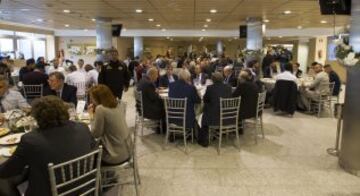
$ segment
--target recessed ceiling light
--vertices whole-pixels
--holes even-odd
[[[214,13],[212,14],[217,13],[217,10],[216,9],[212,9],[211,8],[210,13]]]
[[[325,24],[328,22],[325,20],[321,20],[320,23]]]
[[[87,32],[88,30],[89,29],[85,29],[83,30]]]
[[[21,11],[29,11],[29,9],[21,9]]]
[[[205,29],[200,30],[204,32],[207,30]]]
[[[263,19],[265,20],[262,22],[268,23],[271,21],[267,19]]]
[[[70,13],[70,10],[66,9],[62,11],[65,13]]]
[[[149,22],[153,22],[155,20],[153,18],[149,18],[148,20]]]
[[[204,28],[208,28],[208,25],[206,24],[205,23]]]
[[[211,20],[212,19],[208,18],[207,17],[206,22],[211,22]]]
[[[97,20],[94,18],[90,19],[94,22]]]
[[[45,20],[41,19],[37,19],[38,22],[43,22]]]
[[[286,14],[287,14],[287,15],[292,13],[292,11],[288,10],[287,10],[282,13]]]
[[[163,29],[160,30],[163,31],[163,32],[167,30],[163,28]]]
[[[66,27],[67,27],[71,26],[68,24],[63,25]]]
[[[141,9],[136,9],[135,12],[138,13],[142,13],[144,11]]]
[[[278,36],[278,38],[283,38],[283,36]]]
[[[299,29],[301,29],[304,28],[300,25],[296,27]]]
[[[156,27],[161,27],[161,25],[160,24],[156,24]]]

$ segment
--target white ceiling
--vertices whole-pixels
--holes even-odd
[[[98,17],[109,17],[113,18],[115,22],[124,24],[124,27],[128,29],[157,29],[161,28],[172,29],[183,29],[192,30],[205,28],[204,25],[207,24],[209,29],[222,30],[237,30],[239,25],[244,23],[247,17],[256,17],[271,20],[267,25],[267,29],[273,29],[296,28],[301,25],[304,28],[318,27],[317,28],[333,27],[333,20],[332,16],[321,16],[318,0],[2,0],[0,7],[0,19],[17,23],[35,25],[55,29],[64,29],[67,23],[70,29],[95,29],[95,23],[90,19]],[[337,16],[336,26],[346,26],[349,22],[349,16]],[[143,14],[135,13],[135,9],[143,9]],[[211,14],[209,9],[217,9],[217,14]],[[288,15],[283,14],[285,10],[290,10],[292,13]],[[64,8],[70,10],[70,13],[63,13]],[[325,24],[319,23],[322,19],[328,22]],[[149,22],[148,18],[153,18],[155,22]],[[207,17],[211,19],[211,22],[206,22]],[[161,24],[161,27],[156,27],[155,24]]]

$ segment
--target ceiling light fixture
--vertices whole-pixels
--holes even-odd
[[[325,20],[321,20],[320,23],[325,24],[328,22]]]
[[[141,9],[136,9],[135,12],[138,13],[142,13],[144,11]]]
[[[217,11],[216,9],[212,9],[211,8],[210,13],[214,14],[218,12]]]
[[[283,38],[283,36],[278,36],[278,38]]]
[[[45,20],[41,19],[37,19],[38,22],[43,22]]]
[[[153,18],[149,18],[148,20],[149,22],[153,22],[155,20]]]
[[[156,27],[161,27],[161,25],[160,24],[156,24]]]
[[[167,30],[163,28],[163,29],[160,30],[163,31],[163,32]]]
[[[212,21],[209,17],[208,19],[207,17],[206,22],[211,22]]]
[[[204,28],[208,28],[208,25],[206,24],[205,23]]]
[[[71,11],[67,9],[63,10],[64,13],[70,13]]]
[[[283,13],[287,15],[292,13],[292,11],[288,10],[284,11]]]
[[[84,29],[85,32],[89,31],[87,30],[89,29]]]
[[[304,28],[300,25],[296,27],[298,28],[296,29],[300,29]]]
[[[29,9],[21,9],[21,11],[29,11]]]
[[[200,30],[204,32],[207,30],[205,29]]]
[[[66,27],[67,27],[71,26],[68,24],[63,25]]]
[[[267,19],[263,19],[265,20],[263,22],[265,23],[269,23],[271,21]]]
[[[90,19],[94,22],[97,20],[94,18]]]

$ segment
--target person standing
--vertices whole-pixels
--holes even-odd
[[[110,52],[110,59],[109,63],[102,68],[99,74],[98,81],[99,84],[103,84],[109,87],[114,95],[121,100],[123,91],[127,91],[129,86],[130,78],[130,74],[127,67],[124,62],[120,61],[118,58],[118,50],[114,50]]]
[[[324,66],[324,70],[329,76],[329,82],[332,83],[334,82],[334,88],[332,94],[334,96],[338,96],[340,92],[341,84],[340,78],[339,78],[338,74],[334,71],[333,70],[331,66],[331,65],[328,64]]]
[[[32,57],[31,59],[26,60],[26,66],[21,68],[19,71],[19,81],[22,81],[25,74],[30,73],[28,72],[32,72],[35,67],[35,61]]]

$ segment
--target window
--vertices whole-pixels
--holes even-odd
[[[9,38],[0,38],[0,48],[1,56],[6,56],[10,55],[12,59],[14,56],[14,50],[13,39]]]
[[[34,43],[34,58],[37,59],[39,57],[45,57],[46,53],[46,44],[44,40],[34,40],[33,45]]]
[[[24,57],[22,58],[27,59],[28,59],[33,57],[32,52],[31,40],[27,39],[19,39],[17,40],[17,44],[18,54],[19,52],[18,58]]]

